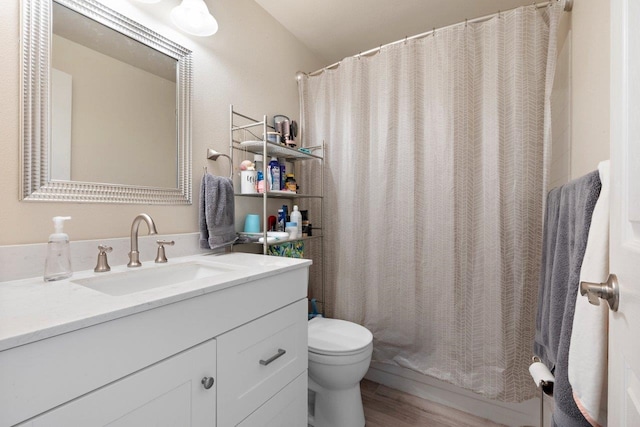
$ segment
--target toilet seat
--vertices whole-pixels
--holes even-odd
[[[373,335],[368,329],[352,322],[336,319],[329,319],[320,317],[316,317],[309,321],[308,328],[308,346],[309,352],[317,354],[332,356],[340,356],[353,355],[368,350],[368,346],[372,343]]]

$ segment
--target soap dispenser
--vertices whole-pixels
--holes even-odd
[[[45,262],[44,277],[44,281],[53,281],[65,279],[72,276],[69,239],[68,235],[63,232],[64,221],[72,219],[70,217],[57,216],[53,218],[55,233],[50,235],[47,248],[47,254]]]

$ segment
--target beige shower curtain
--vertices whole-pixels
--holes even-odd
[[[324,225],[328,314],[365,325],[374,335],[374,361],[405,367],[501,401],[521,401],[533,396],[535,389],[528,373],[534,329],[542,229],[542,214],[550,140],[550,95],[556,55],[556,26],[564,5],[560,2],[539,10],[534,5],[505,12],[485,22],[446,28],[426,38],[385,47],[373,57],[346,58],[337,69],[300,80],[304,145],[313,146],[326,141],[325,200]]]

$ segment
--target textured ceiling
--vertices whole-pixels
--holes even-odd
[[[254,0],[323,60],[328,65],[341,59],[403,38],[455,23],[528,4],[533,4],[533,0],[320,0]]]

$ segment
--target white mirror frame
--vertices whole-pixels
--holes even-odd
[[[190,110],[192,82],[191,51],[94,0],[54,0],[56,2],[134,39],[177,60],[177,137],[178,166],[177,189],[100,183],[49,180],[49,155],[51,114],[50,109],[50,78],[52,23],[52,0],[22,0],[22,22],[21,155],[20,200],[43,202],[135,203],[150,204],[183,205],[192,203],[191,159],[191,116]]]

